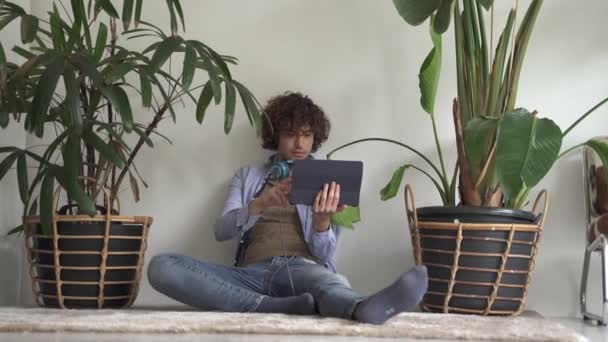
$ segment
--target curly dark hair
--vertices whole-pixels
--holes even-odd
[[[327,140],[330,129],[330,123],[322,108],[315,104],[309,97],[297,92],[288,92],[271,98],[263,109],[263,117],[262,134],[263,148],[271,150],[278,150],[279,136],[281,132],[293,130],[297,130],[305,126],[309,126],[314,135],[314,140],[312,148],[312,152],[316,152],[319,147]]]

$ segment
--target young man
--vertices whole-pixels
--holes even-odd
[[[341,227],[330,224],[331,215],[344,209],[338,206],[340,195],[340,184],[326,184],[316,197],[313,206],[289,205],[290,178],[274,184],[268,182],[269,169],[273,162],[283,160],[308,159],[327,140],[330,124],[322,109],[300,93],[287,93],[270,99],[264,110],[266,117],[262,132],[263,148],[277,152],[265,163],[242,168],[233,177],[223,211],[215,225],[215,237],[219,241],[240,237],[236,267],[208,263],[178,254],[162,254],[154,257],[149,263],[148,276],[151,285],[158,291],[176,300],[202,309],[241,312],[269,312],[293,314],[319,314],[323,316],[351,319],[368,323],[381,324],[391,317],[416,305],[427,290],[427,274],[425,266],[418,266],[403,274],[391,285],[371,296],[364,296],[354,291],[345,277],[337,274],[333,259]]]

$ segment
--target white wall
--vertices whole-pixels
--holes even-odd
[[[321,1],[271,0],[241,1],[183,0],[187,30],[186,37],[204,41],[222,53],[237,56],[241,64],[233,70],[234,76],[248,86],[261,101],[287,90],[298,90],[311,96],[330,116],[333,126],[331,137],[316,155],[323,158],[328,151],[341,144],[358,138],[376,136],[401,140],[436,158],[430,122],[419,104],[417,71],[431,46],[426,27],[411,28],[398,16],[391,1],[347,0]],[[147,256],[172,250],[215,262],[232,263],[235,242],[220,243],[213,240],[212,224],[221,209],[227,183],[238,166],[266,157],[239,106],[232,134],[224,136],[222,106],[209,112],[202,127],[195,123],[193,105],[178,108],[177,125],[165,120],[160,127],[174,141],[173,146],[155,138],[156,148],[140,154],[137,165],[151,187],[143,191],[141,203],[134,204],[127,190],[122,198],[124,213],[154,215]],[[554,120],[564,129],[579,115],[608,94],[608,44],[602,44],[607,27],[608,3],[602,0],[586,0],[585,5],[565,0],[552,0],[544,3],[528,53],[520,84],[518,103]],[[375,143],[353,147],[338,154],[334,158],[364,160],[365,166],[362,200],[363,222],[353,231],[345,231],[342,235],[337,256],[338,269],[349,278],[356,289],[366,294],[380,289],[414,264],[401,192],[397,199],[381,203],[378,193],[397,166],[412,162],[421,164],[419,159],[397,147]],[[547,315],[575,315],[578,311],[578,290],[584,243],[584,214],[580,154],[575,153],[560,161],[538,188],[550,189],[551,205],[528,298],[529,307]],[[455,73],[452,31],[445,36],[443,71],[437,102],[441,142],[450,166],[454,159],[451,101],[455,94]],[[565,145],[570,146],[592,136],[606,134],[608,107],[604,107],[582,124],[566,138]],[[438,197],[427,180],[418,174],[408,173],[405,180],[414,186],[418,206],[438,204]],[[174,302],[160,295],[143,282],[137,304],[170,304]],[[148,4],[143,17],[168,29],[165,3],[159,1],[155,9]],[[497,1],[497,33],[503,25],[505,10],[513,1]],[[16,195],[2,191],[2,208],[15,205]],[[143,122],[153,116],[140,109],[137,114]],[[181,61],[174,60],[175,68],[181,68]],[[522,8],[530,1],[520,1]],[[599,282],[592,289],[599,292]]]
[[[23,240],[15,235],[6,238],[5,233],[20,224],[22,211],[22,206],[18,192],[17,180],[15,171],[10,171],[0,183],[0,306],[7,305],[15,305],[19,303],[22,284],[22,278],[28,280],[25,276],[25,258]],[[15,20],[0,32],[0,40],[7,56],[10,61],[16,61],[17,55],[10,50],[15,44],[20,43],[19,28],[19,20]],[[0,146],[15,146],[21,148],[26,147],[26,136],[23,130],[17,129],[18,125],[13,125],[13,128],[0,131]],[[29,9],[29,1],[21,0],[14,2],[27,10]],[[0,159],[2,161],[7,154],[1,154]]]

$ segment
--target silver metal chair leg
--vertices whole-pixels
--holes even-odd
[[[608,278],[608,240],[606,236],[601,233],[592,243],[587,246],[585,253],[582,277],[581,281],[580,298],[581,312],[585,321],[597,321],[597,324],[604,326],[608,324]],[[590,258],[595,251],[599,251],[601,256],[602,280],[602,313],[598,315],[588,311],[586,303],[587,297],[587,286],[588,282]]]

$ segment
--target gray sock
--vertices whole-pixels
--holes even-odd
[[[265,296],[256,309],[255,312],[268,313],[279,313],[299,315],[313,315],[315,312],[315,304],[313,296],[309,293],[305,293],[299,296],[281,297],[275,297]]]
[[[413,268],[401,276],[391,285],[364,300],[357,305],[353,313],[353,319],[362,322],[376,324],[381,324],[398,313],[408,310],[420,302],[428,287],[428,277],[426,267],[421,265]]]

